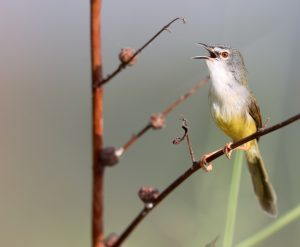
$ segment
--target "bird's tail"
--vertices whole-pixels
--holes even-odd
[[[277,212],[276,195],[274,190],[269,180],[268,175],[259,151],[258,145],[256,140],[254,140],[249,150],[246,151],[246,157],[248,165],[248,168],[250,172],[253,185],[255,193],[263,210],[273,217],[277,217]]]

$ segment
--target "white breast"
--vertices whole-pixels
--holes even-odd
[[[247,111],[249,100],[250,93],[246,86],[242,85],[236,81],[231,71],[229,71],[225,68],[224,63],[207,60],[207,64],[210,71],[212,83],[210,87],[209,98],[209,102],[211,106],[211,112],[214,118],[216,118],[216,116],[224,118],[224,122],[225,121],[238,114],[243,114]]]

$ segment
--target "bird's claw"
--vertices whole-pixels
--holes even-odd
[[[230,159],[231,159],[232,149],[231,147],[232,143],[231,141],[230,143],[228,143],[224,146],[223,151],[227,158]]]
[[[207,159],[209,155],[203,155],[200,160],[199,164],[202,169],[204,169],[204,171],[209,172],[213,171],[212,170],[212,163],[209,163],[205,160]]]

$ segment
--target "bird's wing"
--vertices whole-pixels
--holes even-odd
[[[257,129],[263,128],[262,127],[262,119],[259,106],[258,105],[254,96],[251,93],[250,100],[248,107],[249,113],[254,120],[256,124]]]

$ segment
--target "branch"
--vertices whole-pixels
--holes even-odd
[[[93,150],[93,172],[92,207],[92,247],[104,247],[103,238],[104,227],[103,226],[103,191],[104,169],[103,163],[99,160],[103,144],[102,136],[103,138],[103,89],[94,87],[98,80],[102,80],[102,65],[101,42],[101,32],[100,28],[101,22],[101,12],[102,0],[91,0],[90,12],[91,12],[90,22],[91,30],[91,59],[92,81],[92,106],[93,124],[92,128]]]
[[[166,117],[181,103],[187,99],[193,94],[200,88],[204,86],[209,80],[209,76],[202,80],[198,83],[196,85],[183,95],[181,96],[174,102],[170,105],[161,113],[155,114],[151,116],[149,123],[144,126],[139,132],[131,137],[122,147],[117,150],[117,156],[121,156],[124,152],[140,138],[150,129],[152,128],[154,129],[158,129],[162,128],[164,123],[165,123],[165,117]]]
[[[187,142],[189,150],[190,156],[193,164],[196,161],[195,158],[191,143],[188,132],[189,126],[188,128],[187,120],[184,118],[182,118],[182,128],[184,131],[184,132],[183,136],[175,138],[172,142],[174,144],[180,144],[185,138],[187,141]]]
[[[200,88],[202,87],[209,81],[210,77],[208,75],[206,78],[201,81],[192,88],[186,93],[179,98],[172,104],[168,107],[161,113],[165,116],[166,116],[175,108],[181,103],[191,96],[193,94]]]
[[[201,168],[200,161],[192,163],[194,164],[174,181],[161,193],[158,196],[154,197],[150,207],[148,202],[136,217],[128,226],[125,230],[117,239],[111,247],[116,247],[120,246],[133,231],[149,213],[152,210],[173,191],[188,178],[194,173]],[[271,132],[275,131],[300,119],[300,113],[282,122],[272,126],[268,128],[264,128],[260,129],[255,133],[240,140],[232,144],[231,147],[233,149],[249,141],[265,135]],[[220,149],[212,154],[205,157],[207,162],[211,162],[224,154],[224,149]]]
[[[127,59],[121,62],[117,68],[109,75],[107,77],[100,80],[95,85],[95,87],[100,87],[109,81],[118,74],[130,64],[136,57],[139,53],[140,53],[164,31],[170,31],[169,28],[172,24],[178,20],[180,20],[184,23],[186,22],[185,18],[181,17],[178,17],[174,19],[166,25],[159,31],[148,41],[132,55],[130,59]]]
[[[300,113],[282,122],[272,126],[268,128],[262,128],[260,129],[256,132],[251,135],[231,144],[230,147],[231,149],[235,149],[235,148],[244,144],[251,140],[255,139],[258,137],[260,137],[277,130],[286,126],[300,119]],[[216,152],[207,158],[206,160],[208,163],[223,155],[224,154],[224,150],[223,149]]]

